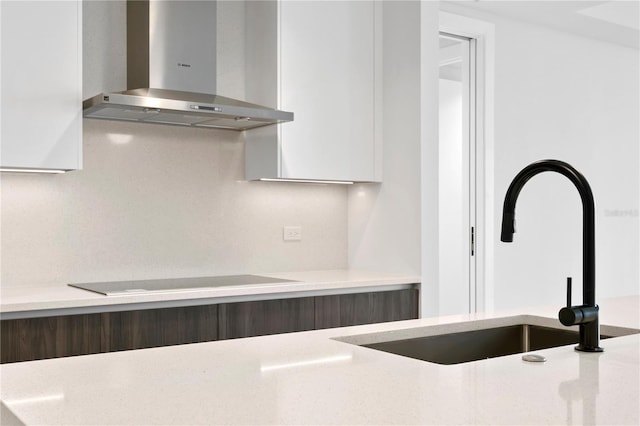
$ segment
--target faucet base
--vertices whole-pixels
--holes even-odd
[[[604,349],[601,347],[594,347],[596,348],[590,347],[583,347],[579,345],[574,348],[576,351],[587,352],[604,352]]]

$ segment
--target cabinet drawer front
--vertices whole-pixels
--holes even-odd
[[[418,318],[418,289],[406,289],[404,290],[323,296],[316,297],[316,329],[377,323],[383,322],[414,319]]]
[[[226,339],[255,336],[282,333],[311,330],[315,328],[314,311],[314,297],[303,298],[285,299],[224,304],[220,305],[220,324],[219,335],[220,339]]]
[[[106,313],[102,317],[103,337],[103,352],[136,349],[218,340],[217,310],[217,305],[156,309]]]
[[[1,363],[25,361],[97,353],[101,352],[100,331],[101,314],[88,314],[86,315],[78,315],[10,320],[4,320],[0,322],[1,347]]]

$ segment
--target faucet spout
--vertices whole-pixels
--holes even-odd
[[[504,199],[501,233],[501,242],[512,242],[515,229],[515,205],[520,192],[524,185],[533,177],[539,173],[549,171],[559,173],[568,178],[576,187],[582,200],[583,216],[583,305],[577,306],[567,306],[559,312],[560,321],[567,326],[578,324],[580,329],[580,342],[576,350],[588,352],[603,352],[599,345],[599,332],[598,307],[595,302],[595,204],[591,188],[585,177],[573,167],[567,163],[557,160],[541,160],[526,167],[515,176],[508,189]]]

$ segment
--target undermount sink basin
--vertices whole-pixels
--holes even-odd
[[[463,363],[562,346],[577,344],[580,338],[577,328],[554,327],[558,320],[525,315],[524,316],[430,326],[419,328],[337,338],[338,340],[369,348],[429,362],[448,365]],[[601,326],[601,339],[640,333],[639,330],[617,327]],[[415,337],[403,338],[409,336]]]
[[[366,347],[439,364],[456,364],[479,360],[573,344],[577,344],[579,340],[579,333],[575,331],[558,329],[526,324],[515,325],[471,331],[385,342],[367,345],[362,345]],[[602,340],[611,336],[601,335]]]

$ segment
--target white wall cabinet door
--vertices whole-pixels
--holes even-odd
[[[248,2],[247,97],[249,101],[266,104],[294,113],[294,121],[269,128],[246,131],[247,153],[247,179],[272,178],[362,181],[380,181],[380,132],[376,131],[380,91],[378,87],[376,60],[379,60],[377,35],[379,31],[377,4],[372,1],[281,1],[269,6],[255,2]],[[258,20],[269,16],[273,23],[269,27],[263,22],[255,26],[251,16]],[[265,96],[265,90],[271,84],[277,92]],[[261,8],[262,12],[251,12],[251,8]]]
[[[2,169],[9,168],[73,170],[82,167],[82,1],[5,1],[0,3],[1,31],[1,80],[2,84],[1,101],[1,142],[0,161]]]

